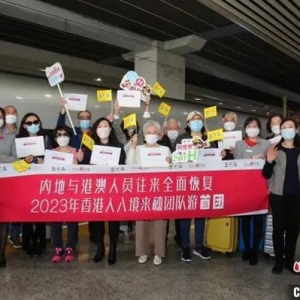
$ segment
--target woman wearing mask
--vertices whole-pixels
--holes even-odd
[[[93,124],[92,129],[92,137],[96,145],[121,148],[121,151],[119,161],[119,165],[124,165],[126,160],[126,155],[122,144],[117,140],[114,129],[112,127],[112,123],[106,118],[100,118]],[[105,222],[101,221],[102,222],[91,222],[91,229],[93,240],[97,246],[97,251],[93,259],[95,263],[101,261],[105,254],[104,240],[105,228]],[[116,249],[118,240],[119,230],[119,221],[108,221],[109,228],[110,248],[109,247],[108,263],[111,265],[115,263],[117,258],[116,255]],[[89,164],[91,156],[91,150],[86,150],[84,154],[83,164]]]
[[[74,222],[70,222],[66,223],[67,227],[67,241],[65,251],[63,247],[62,233],[62,229],[63,223],[59,222],[53,224],[53,241],[55,249],[55,253],[51,261],[55,263],[61,262],[65,254],[65,262],[72,262],[74,259],[74,252],[76,244],[78,240],[78,223]],[[54,131],[55,140],[59,146],[58,148],[54,149],[54,151],[69,153],[73,154],[73,163],[76,164],[83,160],[83,153],[80,149],[79,151],[69,145],[72,138],[72,130],[67,126],[58,126]]]
[[[16,153],[14,136],[9,134],[5,134],[5,128],[6,124],[5,119],[5,112],[3,108],[0,108],[0,163],[11,163],[15,161],[16,159]],[[5,250],[7,238],[8,230],[8,224],[6,223],[0,223],[0,268],[6,266]]]
[[[268,121],[266,126],[267,132],[271,134],[272,135],[268,137],[265,139],[269,140],[272,145],[274,145],[278,144],[281,140],[281,134],[280,125],[282,121],[282,117],[278,115],[273,115],[275,116],[270,117]]]
[[[292,119],[288,118],[283,120],[280,127],[281,129],[282,139],[279,144],[270,148],[267,153],[267,158],[263,170],[263,176],[269,180],[269,186],[270,194],[269,198],[273,219],[273,241],[276,263],[272,270],[273,274],[280,274],[285,266],[291,273],[298,274],[293,271],[296,245],[299,233],[300,193],[300,145],[297,136],[298,128],[297,123]]]
[[[193,111],[188,114],[187,121],[187,126],[185,129],[186,132],[178,137],[175,143],[175,149],[177,144],[181,144],[183,139],[187,139],[198,138],[203,141],[207,141],[207,137],[205,133],[204,120],[203,115],[198,111]],[[195,226],[195,244],[193,254],[202,258],[206,260],[211,258],[208,249],[204,246],[205,218],[197,218],[194,220]],[[181,260],[185,262],[191,262],[192,260],[191,254],[190,237],[190,233],[191,219],[183,219],[180,221],[181,243],[182,249]]]
[[[234,155],[235,159],[265,159],[270,144],[267,140],[260,138],[261,128],[261,123],[259,119],[254,117],[249,117],[245,122],[244,127],[246,134],[245,140],[239,141],[236,144],[235,154]],[[241,258],[245,261],[249,261],[249,265],[254,265],[258,263],[258,248],[263,236],[263,215],[253,215],[251,216],[246,216],[242,217],[242,235],[245,246],[245,249]],[[253,218],[253,244],[251,249],[251,222]]]
[[[140,152],[142,148],[165,148],[169,154],[166,158],[167,161],[170,162],[171,153],[168,147],[157,145],[159,132],[161,128],[157,122],[149,120],[145,124],[143,128],[143,132],[145,137],[146,144],[138,146],[138,142],[136,136],[133,140],[132,145],[128,153],[126,164],[131,165],[141,165],[140,156]],[[139,263],[146,263],[148,259],[149,249],[149,233],[151,221],[136,221],[136,255]],[[159,265],[162,263],[162,259],[165,255],[166,230],[167,222],[166,220],[153,220],[154,230],[154,254],[155,254],[153,262],[154,265]]]
[[[45,223],[24,223],[22,231],[22,245],[23,249],[27,251],[27,256],[30,257],[34,255],[42,255],[43,251],[46,246],[46,227]],[[22,118],[19,131],[17,138],[33,137],[38,136],[44,136],[45,149],[51,149],[51,143],[48,137],[44,135],[42,124],[40,118],[34,113],[28,113]],[[30,155],[24,159],[28,163],[43,164],[43,156],[36,157],[32,155]]]
[[[236,127],[237,121],[237,115],[233,112],[226,112],[222,117],[222,122],[225,133],[226,132],[234,131]],[[229,149],[224,149],[221,154],[223,160],[230,160],[234,159],[234,158],[233,154],[234,150],[233,148]]]

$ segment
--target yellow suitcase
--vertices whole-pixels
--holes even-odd
[[[228,217],[226,218],[208,219],[206,223],[206,241],[207,247],[214,251],[225,253],[231,253],[236,251],[238,243],[238,219],[233,217]]]

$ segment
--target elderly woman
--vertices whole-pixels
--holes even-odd
[[[144,124],[143,131],[145,138],[146,143],[143,145],[137,146],[138,142],[137,135],[132,139],[132,143],[130,149],[129,149],[126,163],[129,165],[138,165],[142,164],[141,158],[140,154],[143,148],[159,148],[163,150],[162,153],[168,153],[166,159],[169,163],[171,154],[169,148],[157,144],[159,133],[161,126],[157,122],[149,120]],[[139,263],[146,263],[148,259],[149,249],[149,232],[151,223],[150,219],[146,221],[136,221],[136,255]],[[155,245],[154,250],[154,254],[155,254],[153,262],[154,265],[160,265],[162,262],[162,258],[165,257],[165,250],[166,232],[167,220],[153,220],[154,230],[154,241]]]

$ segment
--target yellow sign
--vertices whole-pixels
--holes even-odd
[[[204,115],[205,119],[212,118],[212,117],[216,117],[217,115],[217,106],[210,106],[212,107],[205,108],[204,111]]]
[[[82,137],[82,144],[86,146],[86,147],[92,151],[95,143],[93,139],[88,135],[85,132]]]
[[[97,93],[97,98],[99,102],[107,102],[112,101],[112,90],[98,90]]]
[[[19,172],[23,172],[27,170],[28,169],[30,169],[30,165],[24,160],[20,160],[13,162],[13,164],[12,164],[15,170]]]
[[[208,134],[208,139],[210,142],[222,140],[224,139],[224,133],[222,127],[221,129],[217,129],[217,130],[210,131],[206,134]]]
[[[158,110],[158,112],[162,115],[166,117],[168,117],[168,114],[169,116],[171,110],[171,106],[167,104],[164,102],[162,102],[159,107]]]
[[[128,116],[123,119],[124,123],[124,129],[125,129],[132,126],[136,126],[136,114],[132,114]]]
[[[166,91],[158,82],[156,82],[153,87],[152,89],[154,93],[160,97],[161,98],[165,95]]]

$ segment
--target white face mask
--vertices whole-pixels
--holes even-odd
[[[226,131],[231,131],[235,129],[235,123],[233,122],[227,121],[229,122],[225,122],[224,125],[225,132]]]
[[[247,128],[246,131],[246,135],[247,133],[248,137],[253,138],[257,137],[259,135],[260,131],[258,128]]]
[[[15,124],[17,121],[17,116],[13,115],[6,115],[6,123],[9,124]]]
[[[158,139],[158,135],[156,134],[149,134],[145,135],[145,141],[148,143],[146,144],[153,145],[156,143],[157,143]]]
[[[176,140],[179,134],[177,130],[171,130],[167,131],[167,136],[168,136],[170,140]]]
[[[280,126],[278,125],[274,125],[271,129],[273,133],[277,135],[280,134]]]
[[[70,140],[70,138],[68,137],[58,137],[57,140],[58,145],[62,147],[67,146],[69,144]]]
[[[0,119],[0,128],[3,126],[4,122],[4,120],[2,119]]]
[[[97,128],[97,134],[100,139],[105,139],[109,137],[110,133],[110,128],[106,127],[99,127],[101,128]]]

